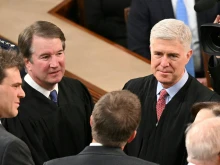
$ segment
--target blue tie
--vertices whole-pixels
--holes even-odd
[[[176,19],[183,21],[187,26],[188,24],[188,20],[187,11],[184,3],[183,0],[177,0],[176,13]],[[195,76],[195,71],[194,64],[193,55],[190,60],[186,66],[186,69],[190,75],[191,74],[194,78]]]
[[[49,97],[50,95],[51,100],[56,104],[57,104],[57,94],[56,90],[52,90],[54,91],[51,91]]]

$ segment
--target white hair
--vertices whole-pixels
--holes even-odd
[[[202,164],[210,164],[216,162],[220,151],[220,117],[213,117],[197,123],[195,123],[189,126],[186,131],[186,145],[188,156],[187,160],[190,162],[196,161]]]
[[[188,50],[189,50],[191,45],[192,35],[189,27],[182,22],[182,21],[174,19],[165,19],[158,22],[158,23],[154,25],[151,31],[150,38],[150,43],[152,44],[153,39],[157,39],[172,40],[179,40],[182,45]]]

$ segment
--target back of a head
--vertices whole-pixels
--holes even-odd
[[[24,67],[22,66],[24,65],[22,56],[18,54],[18,51],[13,49],[9,49],[7,50],[0,48],[0,84],[1,84],[6,75],[5,74],[5,70],[10,68],[14,68],[14,67],[19,69],[19,70]]]
[[[219,141],[220,133],[220,118],[218,117],[213,117],[215,118],[210,118],[200,122],[193,124],[187,129],[186,134],[186,145],[188,156],[187,160],[190,162],[195,163],[195,162],[199,164],[206,165],[204,164],[214,165],[219,164],[220,140]]]
[[[165,19],[160,21],[156,24],[155,24],[151,30],[150,39],[150,43],[152,43],[153,39],[174,40],[178,40],[183,44],[186,49],[190,49],[191,42],[192,36],[190,29],[190,28],[181,21],[176,19]]]
[[[102,97],[100,99],[96,104],[92,113],[92,135],[94,140],[106,146],[116,147],[120,147],[124,146],[129,138],[132,134],[137,128],[139,124],[141,116],[141,105],[138,97],[134,94],[126,90],[118,90],[120,91],[115,91],[108,93]]]
[[[31,49],[33,37],[34,35],[37,36],[44,38],[59,38],[61,41],[63,46],[63,50],[65,50],[65,38],[64,34],[60,28],[54,24],[50,22],[44,21],[36,21],[36,22],[26,28],[19,34],[18,41],[18,46],[19,50],[25,58],[31,59],[32,49],[32,47]]]

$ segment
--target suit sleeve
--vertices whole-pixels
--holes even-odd
[[[18,140],[15,140],[8,144],[5,149],[2,160],[2,165],[34,165],[34,163],[32,159],[30,151],[26,144],[22,141]]]
[[[149,12],[146,0],[132,0],[132,3],[130,8],[130,12],[128,18],[127,26],[128,48],[129,49],[135,52],[148,59],[150,59],[150,54],[149,43],[150,33],[151,27],[149,26],[150,24]]]

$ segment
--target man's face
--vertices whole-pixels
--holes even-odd
[[[53,89],[54,85],[59,82],[60,82],[64,74],[65,70],[65,58],[61,40],[59,38],[55,38],[51,39],[34,36],[33,38],[32,45],[33,53],[30,61],[26,59],[25,62],[26,67],[28,72],[34,81],[39,85],[44,88],[49,90]]]
[[[15,67],[14,68],[10,68],[5,70],[6,77],[5,77],[0,85],[0,99],[1,97],[0,106],[0,118],[8,118],[15,117],[18,113],[18,109],[20,102],[20,98],[26,97],[25,96],[25,94],[21,87],[22,81],[21,79],[19,70]]]
[[[191,50],[187,52],[184,47],[179,41],[175,40],[174,40],[153,39],[153,40],[150,47],[151,51],[151,68],[152,72],[158,81],[162,84],[164,88],[168,88],[172,86],[178,82],[184,74],[185,66],[188,62],[192,54],[192,50]]]

